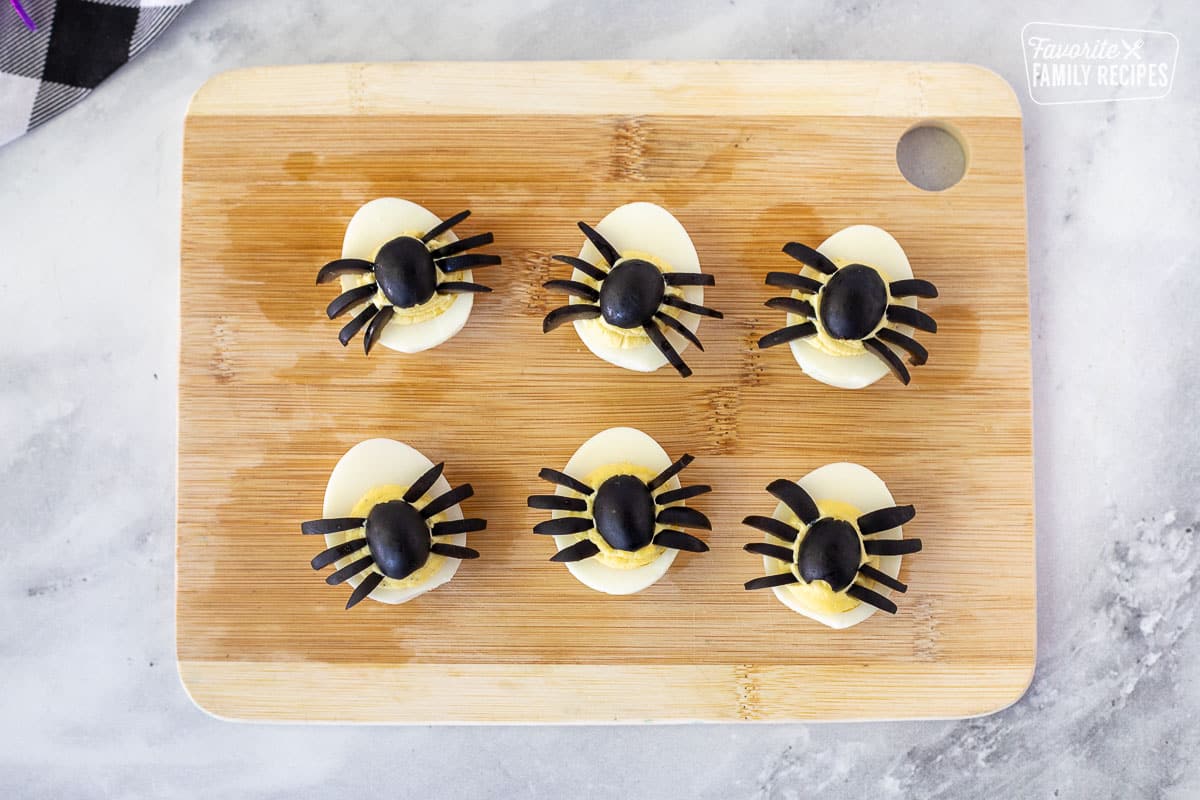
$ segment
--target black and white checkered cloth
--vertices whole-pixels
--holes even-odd
[[[0,146],[18,137],[82,100],[103,80],[145,48],[184,10],[191,0],[18,0],[0,0]],[[37,27],[32,31],[20,14],[18,4]]]

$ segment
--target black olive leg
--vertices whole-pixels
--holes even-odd
[[[654,322],[650,321],[641,326],[652,343],[666,359],[669,364],[678,372],[680,376],[685,378],[690,376],[692,372],[674,347]]]
[[[301,533],[307,535],[322,535],[360,528],[365,524],[367,518],[359,517],[342,517],[321,519],[304,522],[301,526]]]
[[[914,296],[924,298],[934,298],[938,296],[938,291],[933,283],[919,279],[906,279],[889,283],[889,295],[897,298]]]
[[[880,329],[876,335],[878,339],[902,349],[909,353],[909,363],[915,366],[924,365],[928,359],[928,351],[914,339],[887,327]]]
[[[368,355],[380,337],[385,326],[390,322],[393,317],[395,312],[394,307],[389,305],[381,309],[371,320],[364,335],[363,341],[364,345],[364,353]]]
[[[902,384],[908,385],[911,379],[909,371],[895,353],[886,345],[877,338],[872,337],[863,341],[864,347],[875,355],[887,365],[889,369]]]
[[[349,342],[358,332],[366,324],[379,312],[379,308],[373,304],[367,304],[362,311],[353,318],[339,331],[339,342],[345,347]]]
[[[368,555],[338,570],[327,577],[326,582],[330,585],[338,585],[367,569],[374,564],[374,560],[372,556]]]
[[[794,555],[792,550],[781,546],[763,542],[754,542],[745,545],[743,549],[748,552],[769,557],[787,563],[792,563],[794,560]]]
[[[473,487],[468,483],[454,488],[427,503],[420,511],[421,516],[426,520],[473,496]]]
[[[312,559],[311,565],[314,570],[319,570],[366,546],[368,541],[364,538],[351,540],[334,546],[322,552]]]
[[[694,456],[685,453],[646,485],[652,493],[688,466],[694,461]]]
[[[352,593],[345,607],[348,610],[370,595],[378,586],[382,581],[384,576],[381,573],[373,572],[366,577]]]
[[[366,274],[375,271],[373,262],[362,259],[348,258],[350,259],[339,259],[328,263],[320,270],[316,279],[316,284],[322,284],[344,275],[355,274]]]
[[[334,319],[373,296],[377,290],[376,284],[372,283],[351,289],[341,294],[328,304],[326,311],[328,319]]]
[[[601,268],[583,259],[577,257],[565,255],[553,255],[552,259],[568,265],[582,272],[598,282],[602,282],[606,278],[608,273]]]
[[[499,255],[472,253],[446,258],[434,263],[446,274],[469,269],[499,265],[503,262]]]
[[[904,505],[883,508],[863,514],[857,520],[857,525],[863,536],[868,536],[896,528],[907,523],[915,517],[916,512],[914,505]]]
[[[752,527],[788,542],[794,542],[800,533],[797,529],[775,518],[758,515],[744,517],[743,524]]]
[[[707,485],[694,485],[664,492],[659,494],[655,497],[656,504],[660,506],[664,506],[689,499],[712,491],[712,487]]]
[[[533,533],[541,535],[550,535],[554,536],[580,533],[593,529],[594,523],[592,519],[584,517],[563,517],[555,519],[546,520],[534,526]]]
[[[679,287],[688,286],[711,286],[715,285],[715,280],[712,274],[684,272],[668,272],[663,274],[663,280],[669,286]]]
[[[578,281],[563,279],[557,279],[548,281],[543,284],[544,287],[553,291],[560,291],[566,294],[584,299],[593,303],[599,300],[600,295],[598,291],[592,287]]]
[[[413,504],[426,494],[443,472],[445,462],[441,462],[430,467],[420,476],[415,480],[405,492],[402,498],[406,503]]]
[[[690,552],[705,552],[709,550],[708,545],[698,538],[681,531],[667,529],[659,532],[653,539],[653,543],[663,547]]]
[[[886,316],[888,321],[909,326],[913,328],[931,333],[937,333],[937,325],[935,320],[927,314],[916,309],[901,305],[887,305]]]
[[[530,508],[542,510],[556,510],[574,512],[582,512],[587,510],[587,502],[581,498],[559,495],[535,495],[528,498],[527,503]]]
[[[436,262],[477,247],[493,243],[494,237],[492,233],[488,232],[455,241],[429,252]]]
[[[471,213],[470,210],[464,210],[454,215],[439,223],[428,231],[421,237],[421,241],[427,244],[469,217]]]
[[[468,547],[456,545],[448,543],[437,542],[431,545],[430,552],[447,557],[462,559],[475,559],[479,557],[478,551]]]
[[[833,275],[837,270],[836,265],[825,256],[816,250],[798,242],[789,242],[783,246],[782,251],[795,260],[818,271],[827,275]]]
[[[701,512],[695,509],[684,506],[670,506],[660,510],[656,517],[656,523],[664,525],[698,528],[706,530],[712,530],[711,521]]]
[[[663,298],[662,303],[679,309],[685,311],[699,315],[719,319],[723,319],[723,313],[705,306],[694,304],[673,295],[667,295]]]
[[[889,614],[895,614],[897,610],[896,604],[889,599],[878,593],[864,587],[858,584],[852,584],[846,589],[846,593],[850,596]]]
[[[434,524],[431,530],[431,535],[435,537],[446,536],[485,530],[487,525],[486,520],[479,518],[466,518],[461,520],[442,521]]]
[[[660,322],[678,333],[702,351],[705,350],[697,335],[681,322],[677,319],[661,311],[657,311],[654,316]]]
[[[584,539],[559,551],[548,560],[563,563],[579,561],[593,556],[600,552],[599,546],[589,539]]]
[[[799,299],[791,297],[776,297],[765,301],[764,305],[770,308],[777,309],[809,319],[815,318],[816,314],[815,310],[809,301]]]
[[[759,339],[758,345],[760,349],[764,349],[815,335],[817,331],[816,325],[812,322],[807,322],[785,327],[765,335]]]
[[[489,293],[493,291],[490,287],[478,283],[463,281],[448,281],[438,284],[436,292],[443,295],[452,294],[475,293]]]
[[[577,223],[580,229],[604,259],[611,266],[615,266],[620,257],[619,253],[614,246],[610,243],[597,231],[584,222],[581,221]]]
[[[859,567],[859,573],[864,576],[881,584],[895,591],[902,593],[907,592],[908,586],[887,574],[867,564],[864,564]]]
[[[601,311],[598,306],[584,303],[565,305],[555,309],[548,313],[543,322],[543,332],[548,333],[566,323],[578,320],[595,318],[601,316]]]
[[[593,495],[594,489],[581,481],[565,473],[549,468],[542,468],[539,472],[539,478],[543,480],[563,486],[584,495]]]
[[[782,573],[759,577],[746,582],[743,587],[747,590],[755,590],[797,583],[798,579],[794,574],[789,571]]]
[[[778,479],[767,485],[767,491],[782,502],[806,525],[810,525],[820,517],[817,505],[808,492],[796,483],[785,479]]]
[[[783,272],[769,272],[766,277],[765,284],[780,288],[789,289],[809,294],[818,294],[823,286],[821,282],[807,276]]]
[[[873,539],[864,541],[864,548],[867,555],[888,556],[906,555],[918,552],[922,549],[922,543],[920,539]]]

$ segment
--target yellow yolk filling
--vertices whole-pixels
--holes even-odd
[[[573,537],[574,541],[589,539],[599,547],[601,551],[592,557],[606,566],[617,569],[631,569],[647,565],[663,554],[666,549],[658,545],[650,544],[632,552],[613,549],[595,528],[591,530]],[[599,468],[587,476],[582,482],[596,490],[604,481],[617,475],[632,475],[646,482],[656,477],[658,473],[646,467],[629,463],[616,463]],[[593,518],[593,494],[584,498],[588,505],[585,511],[568,513],[563,516],[576,516]],[[662,526],[655,525],[655,534],[662,530]],[[572,491],[573,496],[581,496]]]
[[[833,338],[826,330],[820,320],[819,296],[806,294],[794,290],[791,294],[793,298],[809,301],[816,312],[813,321],[817,328],[817,334],[803,340],[818,350],[831,356],[838,357],[854,356],[867,352],[861,340],[846,340]],[[823,282],[828,278],[823,274],[807,266],[802,269],[801,274]],[[789,313],[786,321],[788,325],[801,324],[809,320],[798,315]],[[872,265],[866,265],[877,272],[883,279],[886,285],[891,282],[884,271]],[[834,264],[840,268],[854,262],[844,259],[832,259]],[[874,335],[887,321],[883,318],[870,335]]]
[[[612,349],[629,349],[649,344],[650,340],[641,328],[625,329],[610,324],[601,317],[583,320],[580,324],[593,328]],[[639,259],[652,263],[663,273],[675,271],[666,262],[648,253],[630,250],[623,253],[621,261],[628,259]],[[581,281],[595,289],[600,290],[600,283],[587,275],[581,275]],[[665,314],[678,318],[679,310],[664,305],[660,310]],[[666,294],[682,297],[682,292],[678,287],[666,286]],[[585,302],[577,298],[571,297],[571,303]]]
[[[434,294],[429,300],[422,304],[406,308],[394,307],[394,314],[389,324],[409,325],[428,321],[439,316],[449,309],[460,295],[450,294]],[[439,284],[446,280],[462,280],[461,271],[447,274],[437,268],[437,279]],[[382,291],[377,291],[371,301],[379,308],[390,305]],[[353,288],[374,282],[374,277],[371,273],[357,277]],[[427,247],[432,250],[447,244],[448,240],[434,239],[427,243]],[[398,235],[419,238],[425,233],[409,231]]]
[[[374,487],[367,491],[356,503],[350,512],[350,516],[367,517],[374,506],[381,503],[402,499],[409,486],[388,484]],[[403,579],[394,579],[384,576],[382,586],[399,589],[412,588],[425,582],[442,567],[445,557],[431,553],[424,565]],[[432,524],[445,519],[445,512],[429,518],[428,523]],[[362,551],[349,555],[344,562],[349,563],[362,557]],[[359,531],[350,531],[346,538],[356,538],[361,535]],[[429,494],[415,504],[421,506]],[[373,564],[369,571],[380,572]],[[359,574],[365,577],[365,572]]]
[[[790,592],[800,605],[811,611],[829,614],[844,613],[859,606],[862,602],[843,592],[834,592],[828,582],[820,580],[808,584],[801,578],[800,582],[783,586],[784,591]],[[856,521],[862,513],[850,503],[834,500],[817,500],[817,507],[822,517],[832,517],[850,522],[857,529]],[[805,526],[789,509],[783,521],[802,531],[792,548],[794,562],[796,553],[807,531]],[[860,555],[860,564],[865,562],[878,569],[880,565],[877,557],[867,557],[864,550]],[[876,589],[875,582],[861,576],[854,581],[872,589]],[[793,563],[788,569],[800,579],[798,568]]]

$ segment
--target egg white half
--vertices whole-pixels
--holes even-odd
[[[882,270],[889,282],[913,278],[913,273],[905,252],[893,236],[883,229],[870,225],[855,225],[840,230],[828,238],[816,249],[828,258],[838,263],[862,263]],[[818,349],[805,338],[789,342],[793,356],[804,372],[819,381],[838,388],[859,389],[869,386],[891,372],[879,357],[868,351],[848,356],[833,356]],[[918,304],[915,297],[895,299],[893,302],[915,308]],[[800,274],[819,279],[826,277],[809,267],[804,267]],[[910,326],[893,324],[893,328],[903,334],[912,336],[913,331]],[[789,313],[786,325],[799,324],[806,320]]]
[[[379,198],[368,202],[358,209],[347,226],[342,251],[342,258],[358,258],[374,261],[379,249],[390,240],[407,233],[428,231],[443,220],[418,204],[399,198]],[[467,322],[473,305],[473,293],[455,295],[453,303],[441,314],[429,320],[408,324],[394,320],[383,327],[378,343],[402,353],[415,353],[437,346],[457,334]],[[357,286],[355,274],[340,277],[342,292]],[[471,269],[456,274],[455,280],[473,281]],[[438,237],[443,242],[457,241],[458,237],[451,230]],[[376,305],[382,305],[377,292]]]
[[[628,427],[617,427],[605,430],[595,435],[581,445],[563,469],[565,473],[582,481],[595,471],[608,465],[625,462],[646,467],[658,475],[673,463],[664,449],[651,437],[640,430]],[[629,569],[619,569],[607,566],[594,557],[566,564],[569,571],[582,583],[595,590],[613,595],[622,595],[636,593],[657,582],[672,564],[679,551],[668,548],[657,559],[645,565]],[[577,541],[575,536],[554,536],[556,547],[559,551]],[[680,482],[676,475],[654,493],[680,488]],[[575,495],[564,487],[557,486],[556,495]],[[566,512],[554,511],[552,518],[564,517]]]
[[[701,269],[697,251],[682,224],[664,208],[650,202],[634,202],[616,208],[593,227],[620,252],[638,251],[650,254],[667,264],[676,272],[699,273]],[[640,372],[653,372],[669,362],[651,342],[628,348],[614,347],[594,329],[594,322],[578,320],[573,323],[578,334],[588,349],[600,358],[619,367]],[[578,257],[606,270],[611,269],[590,241],[585,241]],[[665,326],[661,326],[668,340],[681,355],[691,345],[683,336]],[[691,303],[703,304],[703,287],[680,287],[681,297]],[[699,326],[700,316],[687,312],[679,314],[679,321],[694,333]],[[585,283],[587,275],[574,269],[571,279]],[[588,302],[572,296],[570,304]]]
[[[355,504],[372,488],[390,484],[408,486],[434,465],[420,452],[406,444],[385,437],[362,441],[344,454],[331,473],[324,498],[323,518],[349,517]],[[387,578],[370,594],[369,599],[391,604],[404,603],[449,581],[460,567],[460,559],[446,557],[437,571],[417,587],[399,588],[390,586]],[[361,529],[325,535],[326,546],[331,547],[353,538],[364,536]],[[434,484],[426,497],[436,497],[450,490],[451,486],[443,474]],[[461,520],[463,516],[460,506],[456,504],[444,512],[446,520]],[[335,569],[343,567],[362,557],[362,552],[356,552],[336,562]],[[455,534],[438,540],[465,546],[467,534]],[[346,581],[353,587],[357,587],[370,571],[364,571]]]
[[[863,514],[879,509],[894,506],[895,502],[885,483],[872,471],[860,465],[846,462],[838,462],[825,465],[807,474],[797,482],[815,501],[836,500],[851,504]],[[831,614],[812,610],[802,606],[786,586],[771,587],[777,598],[791,609],[831,628],[842,629],[856,625],[876,613],[877,609],[864,602],[849,611]],[[902,561],[902,556],[881,556],[878,569],[893,578],[898,577]],[[774,574],[783,571],[778,560],[763,556],[764,574]],[[872,539],[902,539],[902,526],[872,535]],[[778,520],[787,521],[792,514],[786,504],[780,502],[772,515]],[[878,585],[875,590],[886,597],[891,595],[891,589]],[[768,536],[765,541],[779,545],[779,540]]]

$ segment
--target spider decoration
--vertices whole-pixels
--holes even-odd
[[[918,366],[926,363],[929,351],[914,339],[894,329],[892,323],[936,334],[936,321],[926,313],[891,300],[908,297],[933,298],[939,294],[934,284],[926,280],[908,279],[887,283],[876,269],[855,262],[839,268],[819,251],[792,241],[782,248],[787,255],[822,274],[824,280],[786,272],[769,272],[765,284],[813,296],[807,300],[789,296],[771,298],[764,305],[806,318],[806,322],[785,327],[763,336],[758,343],[762,349],[817,335],[820,328],[835,340],[860,341],[866,349],[882,360],[904,385],[910,382],[909,371],[890,345],[907,352],[911,365]]]
[[[368,304],[340,330],[338,339],[344,347],[365,326],[364,351],[368,354],[395,313],[395,308],[407,309],[427,303],[434,295],[491,292],[491,288],[475,282],[446,280],[439,283],[438,270],[448,275],[457,271],[501,264],[501,258],[496,255],[465,252],[494,242],[493,233],[483,233],[430,249],[430,243],[470,216],[470,210],[465,210],[441,222],[419,237],[403,235],[386,242],[379,250],[374,261],[356,258],[337,259],[325,265],[318,273],[315,283],[323,284],[345,275],[373,275],[373,281],[346,291],[334,299],[325,310],[331,321],[364,302]],[[385,303],[378,305],[372,301],[380,292]]]
[[[693,461],[692,455],[685,454],[648,483],[633,475],[616,475],[607,479],[596,489],[562,472],[547,468],[540,470],[539,478],[567,488],[583,496],[535,495],[528,498],[529,508],[575,512],[588,512],[590,499],[591,516],[566,516],[537,523],[532,532],[537,534],[558,536],[584,533],[595,529],[607,544],[615,550],[634,552],[650,544],[692,552],[706,552],[709,548],[703,540],[674,528],[654,532],[659,524],[711,530],[711,523],[703,513],[691,508],[671,504],[711,491],[711,486],[699,485],[654,493]],[[600,548],[592,539],[584,539],[557,552],[550,560],[562,563],[580,561],[599,554]]]
[[[479,553],[472,548],[434,540],[441,537],[484,530],[487,521],[479,518],[435,522],[431,527],[427,520],[474,495],[470,484],[463,484],[441,495],[419,508],[414,505],[433,485],[442,474],[444,463],[439,463],[428,470],[410,486],[401,499],[380,503],[372,507],[367,517],[326,518],[301,523],[301,534],[322,535],[363,528],[365,535],[331,547],[312,558],[311,567],[316,571],[366,547],[367,554],[327,576],[326,584],[338,585],[374,566],[379,570],[370,572],[352,593],[346,605],[349,609],[370,595],[386,577],[399,580],[410,575],[425,565],[431,553],[451,558],[466,559],[479,558]]]
[[[682,312],[720,319],[724,316],[717,310],[689,302],[667,291],[667,287],[712,286],[716,283],[711,274],[684,272],[661,272],[655,264],[643,259],[621,256],[617,249],[595,229],[580,220],[577,225],[607,263],[608,270],[580,258],[566,255],[553,255],[553,259],[579,270],[600,284],[599,291],[579,281],[560,279],[547,281],[545,287],[579,298],[586,302],[564,305],[549,312],[543,321],[543,332],[547,333],[567,322],[601,317],[609,324],[622,329],[641,329],[655,346],[683,378],[693,374],[659,326],[666,326],[703,351],[703,347],[697,335],[675,317],[665,312],[662,306],[669,306]]]
[[[746,551],[778,560],[788,566],[788,571],[752,579],[743,584],[748,591],[803,582],[825,581],[834,592],[844,592],[855,599],[891,614],[897,613],[897,606],[889,599],[855,581],[860,575],[900,593],[907,592],[907,585],[870,565],[867,556],[896,556],[914,553],[922,549],[921,539],[873,539],[869,537],[904,524],[916,516],[913,505],[887,507],[863,514],[854,522],[820,514],[816,503],[804,489],[792,481],[779,479],[768,485],[767,490],[787,506],[805,526],[803,531],[772,517],[750,515],[742,523],[789,543],[790,547],[764,542],[754,542],[743,546]]]

